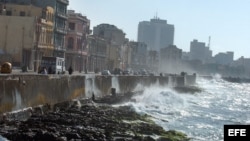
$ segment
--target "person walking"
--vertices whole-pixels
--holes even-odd
[[[73,70],[71,66],[70,66],[68,70],[70,76],[73,72]]]
[[[44,75],[48,74],[47,71],[46,67],[43,67],[42,72],[41,70],[41,74],[46,74]]]

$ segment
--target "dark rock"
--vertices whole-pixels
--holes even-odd
[[[156,135],[161,136],[160,140],[169,139],[169,137],[176,139],[173,141],[188,139],[184,135],[182,136],[178,133],[165,131],[163,128],[157,125],[146,115],[141,115],[135,112],[132,107],[126,106],[122,106],[115,108],[105,104],[92,103],[88,100],[81,100],[77,101],[72,101],[59,103],[50,108],[47,106],[49,110],[45,112],[40,108],[36,108],[26,120],[16,120],[19,118],[8,118],[0,123],[0,134],[8,139],[12,141],[28,141],[26,140],[47,141],[51,140],[54,141],[76,140],[97,141],[116,141],[120,140],[131,141],[151,141],[155,140],[150,135]],[[112,102],[115,103],[119,101],[123,101],[129,99],[125,96],[118,96],[116,95]],[[99,101],[110,103],[105,97]]]
[[[99,98],[95,98],[93,101],[97,103],[113,104],[121,103],[130,101],[132,97],[133,96],[143,93],[141,92],[126,92],[128,93],[121,94],[121,93],[113,95],[109,95]]]
[[[145,139],[143,140],[148,141],[155,141],[155,139],[150,136],[147,136],[143,138]]]
[[[190,94],[198,93],[202,92],[202,89],[196,86],[178,86],[174,87],[174,90],[180,93],[192,93]]]

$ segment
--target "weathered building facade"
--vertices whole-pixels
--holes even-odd
[[[181,68],[180,70],[181,62],[182,54],[182,50],[177,48],[175,45],[168,45],[170,46],[161,49],[160,54],[160,59],[159,68],[161,72],[174,73],[179,73],[183,70]]]
[[[93,31],[93,35],[99,37],[99,38],[103,38],[106,42],[107,46],[106,55],[107,53],[106,60],[106,69],[112,70],[115,68],[125,69],[124,68],[125,64],[124,57],[125,50],[124,49],[126,41],[125,34],[122,30],[113,25],[107,24],[101,24],[94,27]]]
[[[70,66],[74,69],[72,70],[78,71],[80,72],[84,70],[86,73],[87,69],[87,60],[88,56],[87,41],[87,37],[89,33],[90,23],[90,22],[85,15],[84,17],[83,15],[79,13],[74,13],[76,12],[72,10],[68,10],[68,21],[67,28],[68,30],[66,38],[66,52],[65,56],[66,60],[66,68],[69,68]]]
[[[36,70],[39,65],[42,56],[51,56],[53,52],[54,47],[53,46],[53,29],[54,25],[53,20],[54,11],[52,7],[41,8],[30,5],[29,6],[25,5],[5,4],[0,11],[2,11],[0,17],[1,36],[0,41],[0,50],[2,50],[3,54],[11,56],[9,61],[13,63],[14,66],[19,67],[26,66],[30,69]]]
[[[122,30],[117,28],[115,25],[105,24],[101,24],[96,26],[93,28],[93,35],[103,38],[109,42],[111,42],[113,44],[118,45],[120,46],[124,44],[125,40],[125,34]]]
[[[144,43],[131,41],[129,44],[129,46],[130,46],[132,50],[131,57],[131,65],[130,65],[132,69],[137,70],[144,68],[145,70],[147,67],[147,45]]]
[[[207,63],[211,62],[212,58],[212,52],[206,45],[204,42],[199,42],[198,40],[194,39],[194,40],[190,42],[190,60],[198,60],[205,64],[206,63]]]
[[[94,35],[89,35],[87,41],[88,39],[88,71],[95,72],[97,73],[98,72],[102,70],[107,69],[106,61],[108,45],[107,41],[102,38],[99,37]]]
[[[55,23],[54,26],[53,33],[54,47],[53,56],[60,57],[65,57],[65,49],[66,51],[65,44],[65,37],[67,33],[66,25],[67,21],[67,7],[69,4],[69,0],[5,0],[1,2],[0,3],[3,8],[6,4],[10,4],[27,5],[31,5],[43,8],[45,8],[48,6],[52,7],[55,11],[53,16],[52,14],[53,22]]]
[[[234,53],[229,51],[225,53],[221,53],[221,52],[215,55],[214,58],[214,62],[218,64],[226,65],[230,65],[233,61],[234,57]]]
[[[148,65],[147,66],[149,70],[156,72],[158,72],[159,66],[159,53],[157,51],[153,50],[149,50],[148,52],[147,63]]]

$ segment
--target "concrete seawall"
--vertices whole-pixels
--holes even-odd
[[[103,96],[111,93],[111,88],[116,88],[117,93],[124,93],[135,90],[136,86],[139,84],[144,87],[150,86],[151,84],[155,84],[173,86],[179,86],[192,85],[196,83],[196,75],[188,75],[182,76],[178,75],[160,76],[112,76],[90,75],[71,75],[73,76],[65,75],[24,75],[12,74],[10,75],[0,75],[0,114],[5,112],[9,112],[29,107],[33,107],[44,104],[53,104],[64,101],[69,100],[80,98],[90,98],[93,93],[98,96]]]

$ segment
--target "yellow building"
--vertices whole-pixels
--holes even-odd
[[[13,65],[14,66],[21,66],[23,62],[23,61],[32,59],[31,58],[31,52],[33,48],[34,44],[35,30],[35,26],[36,18],[34,17],[27,17],[7,16],[0,16],[0,49],[4,54],[4,55],[8,54],[11,56],[11,60],[9,60]],[[24,62],[29,66],[28,62]]]
[[[52,7],[43,8],[35,7],[31,5],[28,6],[24,5],[19,5],[7,4],[1,7],[0,11],[2,11],[0,15],[0,53],[2,52],[3,55],[11,55],[11,61],[14,66],[18,67],[27,66],[31,69],[36,70],[39,65],[42,56],[52,56],[53,50],[54,50],[53,45],[53,32],[54,22],[53,24],[54,11]]]

